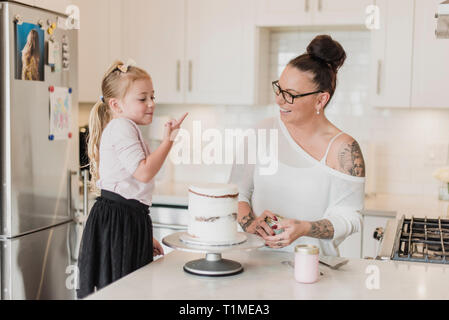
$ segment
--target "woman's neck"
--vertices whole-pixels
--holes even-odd
[[[324,134],[329,131],[331,124],[327,118],[323,115],[321,115],[304,122],[288,123],[283,122],[291,134],[302,139],[308,140],[314,137]]]

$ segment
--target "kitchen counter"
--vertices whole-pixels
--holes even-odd
[[[426,216],[430,218],[442,217],[443,218],[449,218],[449,201],[438,200],[437,196],[411,195],[381,194],[369,195],[365,197],[365,211],[372,212],[382,212],[386,213],[391,212],[395,212],[396,217],[401,218],[403,214],[407,217],[415,216],[416,217],[422,217]]]
[[[413,195],[381,194],[367,195],[365,199],[365,207],[364,214],[376,216],[376,215],[396,217],[399,218],[404,214],[408,217],[415,216],[440,217],[449,218],[449,201],[441,201],[435,196]],[[189,183],[182,183],[168,182],[157,184],[153,196],[153,203],[160,205],[177,205],[188,206],[188,191]]]
[[[449,265],[388,261],[352,259],[338,270],[332,270],[320,264],[320,269],[324,274],[316,284],[301,284],[294,281],[293,268],[281,262],[292,259],[294,254],[261,250],[246,252],[235,252],[224,254],[223,258],[235,260],[243,264],[244,272],[236,276],[214,278],[191,275],[183,271],[183,266],[186,262],[205,257],[199,254],[175,251],[136,271],[88,297],[87,300],[119,299],[142,300],[148,299],[167,300],[269,300],[284,299],[288,300],[313,299],[449,299],[449,291],[447,287],[449,280]],[[378,289],[376,289],[376,281],[372,280],[376,272],[379,276]],[[372,289],[367,288],[368,283]]]

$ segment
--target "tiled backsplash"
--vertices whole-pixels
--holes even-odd
[[[329,119],[341,129],[354,137],[360,144],[364,155],[367,168],[367,193],[384,193],[437,195],[440,183],[433,178],[432,174],[435,169],[448,164],[449,134],[449,110],[382,109],[372,107],[368,99],[369,79],[368,75],[370,59],[369,55],[370,35],[368,31],[339,31],[324,30],[320,31],[272,31],[270,37],[270,62],[267,83],[279,78],[279,74],[290,59],[304,52],[308,44],[317,34],[326,33],[341,43],[347,53],[347,60],[339,72],[337,90],[325,113]],[[225,128],[248,128],[264,118],[278,114],[278,110],[272,98],[272,104],[264,106],[229,106],[181,105],[157,105],[156,116],[169,116],[176,117],[187,111],[190,113],[182,127],[192,132],[193,120],[201,120],[203,129],[216,128],[223,132]],[[178,165],[171,168],[174,170],[169,175],[167,166],[158,178],[163,180],[165,175],[181,182],[225,182],[230,172],[230,165]],[[85,125],[91,105],[81,105],[80,123]],[[144,128],[144,134],[148,136],[148,129]]]

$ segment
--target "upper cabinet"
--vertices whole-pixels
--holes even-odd
[[[72,1],[70,0],[35,0],[35,6],[47,9],[53,11],[62,13],[66,13],[66,8],[70,5]]]
[[[413,75],[411,105],[413,107],[449,108],[449,92],[448,88],[449,62],[449,39],[437,39],[435,35],[436,25],[435,15],[438,5],[443,1],[439,0],[415,0],[416,6],[413,54]]]
[[[186,70],[184,77],[187,84],[186,98],[185,102],[189,103],[240,104],[254,104],[255,44],[255,28],[253,16],[253,0],[242,1],[238,0],[215,1],[205,0],[187,0],[186,55]]]
[[[123,10],[123,56],[131,58],[137,62],[138,66],[146,70],[152,77],[157,103],[183,103],[186,84],[183,80],[186,67],[184,59],[185,53],[184,49],[185,39],[185,0],[126,0]]]
[[[66,12],[66,8],[73,2],[70,0],[14,0],[17,2],[29,5],[38,7],[57,12],[64,13]]]
[[[296,26],[319,25],[361,25],[365,23],[366,15],[365,11],[367,6],[373,3],[373,0],[280,0],[257,0],[257,16],[256,20],[258,26]]]
[[[132,58],[152,76],[157,103],[242,104],[252,104],[254,100],[254,39],[253,0],[246,1],[234,0],[221,1],[199,0],[126,0],[123,9],[123,32],[122,36],[124,56]],[[145,20],[146,28],[141,26]]]
[[[371,52],[371,81],[370,92],[371,102],[374,106],[381,107],[410,107],[412,67],[413,35],[413,20],[414,10],[413,1],[409,0],[377,0],[377,5],[379,9],[380,28],[371,30],[372,49]]]
[[[92,103],[98,101],[101,95],[101,82],[104,74],[109,66],[114,60],[122,58],[122,43],[121,18],[122,4],[120,0],[73,0],[74,4],[80,8],[79,52],[79,101]]]
[[[316,0],[257,0],[256,5],[256,22],[258,26],[287,26],[310,25],[312,24],[312,13],[311,2]]]
[[[366,8],[374,2],[373,0],[341,0],[337,1],[333,0],[309,0],[313,3],[314,13],[313,21],[314,25],[364,25],[366,18]]]
[[[447,90],[447,74],[449,74],[449,41],[445,39],[437,39],[435,35],[436,23],[435,14],[440,0],[376,0],[380,11],[380,29],[372,31],[372,42],[371,98],[372,104],[377,107],[424,108],[449,108],[449,90]]]

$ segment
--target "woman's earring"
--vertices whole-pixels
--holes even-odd
[[[320,110],[317,110],[317,115],[320,115]]]

